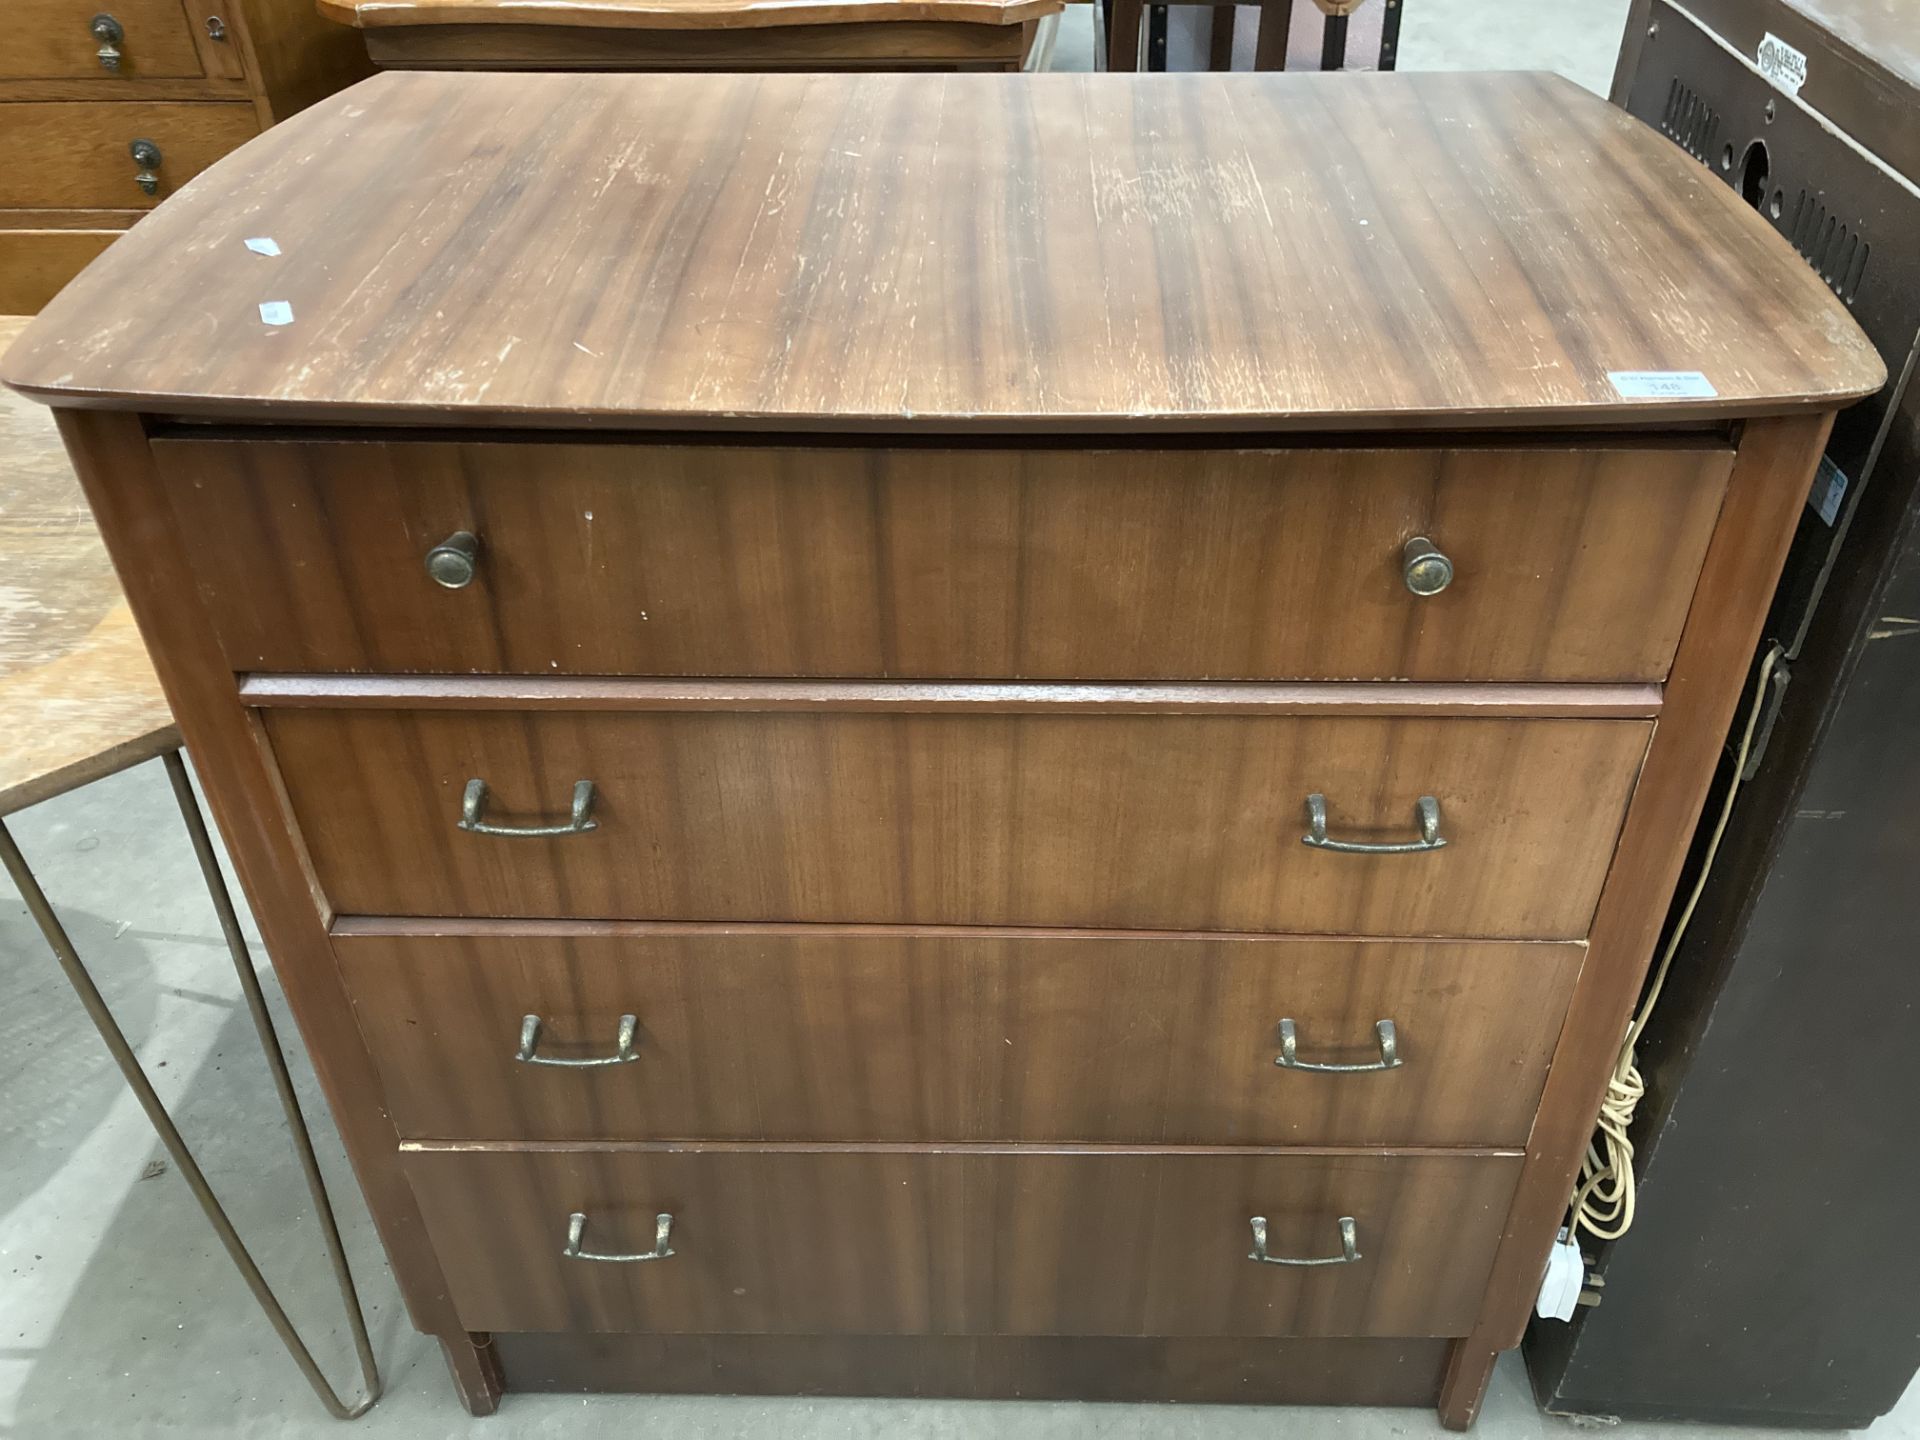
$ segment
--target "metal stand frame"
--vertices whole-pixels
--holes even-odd
[[[320,1224],[357,1353],[366,1396],[351,1406],[342,1401],[321,1372],[228,1217],[153,1088],[9,831],[0,819],[0,858],[118,1067],[236,1267],[287,1350],[330,1415],[345,1421],[366,1414],[381,1396],[381,1383],[360,1304],[312,1144],[259,982],[180,750],[175,747],[160,754],[211,898],[290,1131]]]

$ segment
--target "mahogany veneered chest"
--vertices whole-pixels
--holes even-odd
[[[1768,227],[1674,147],[1567,83],[1535,76],[647,77],[387,73],[276,128],[181,191],[52,304],[3,364],[7,382],[54,405],[330,1096],[417,1324],[441,1338],[466,1403],[490,1410],[504,1387],[1430,1403],[1468,1424],[1497,1352],[1517,1342],[1833,411],[1885,379],[1846,310]]]

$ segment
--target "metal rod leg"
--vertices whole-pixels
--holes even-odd
[[[277,1334],[327,1411],[337,1419],[354,1419],[366,1413],[380,1397],[380,1382],[365,1325],[303,1119],[228,895],[178,751],[163,756],[223,927],[307,1177],[348,1314],[366,1390],[366,1397],[349,1408],[327,1382],[238,1234],[152,1086],[4,822],[0,822],[0,858],[127,1083],[142,1106],[171,1159]]]

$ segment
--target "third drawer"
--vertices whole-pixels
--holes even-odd
[[[333,944],[396,1125],[405,1139],[506,1141],[667,1140],[1067,1142],[1170,1144],[1524,1145],[1584,948],[1577,943],[1369,941],[1302,938],[623,925],[565,929],[535,924],[435,934],[429,924],[343,921]]]
[[[342,914],[1029,926],[1555,939],[1584,937],[1652,727],[1646,720],[1073,712],[420,710],[281,708],[264,712],[286,788],[329,901]]]
[[[1449,1152],[1385,1154],[1196,1150],[1022,1150],[978,1148],[689,1146],[463,1150],[410,1147],[403,1160],[463,1326],[473,1331],[570,1330],[706,1333],[1457,1336],[1472,1328],[1521,1164],[1518,1154]],[[593,1258],[664,1253],[656,1260]]]

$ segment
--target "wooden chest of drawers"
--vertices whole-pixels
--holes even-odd
[[[53,404],[196,756],[412,1307],[477,1411],[508,1386],[1431,1403],[1468,1424],[1497,1353],[1517,1342],[1833,410],[1885,378],[1844,309],[1755,216],[1639,125],[1561,83],[1525,77],[651,78],[388,74],[275,130],[167,206],[45,313],[4,364],[7,381]],[[264,231],[283,254],[247,264],[241,239]]]
[[[356,41],[319,17],[311,0],[10,0],[0,21],[0,303],[0,314],[34,313],[66,282],[144,214],[218,159],[280,119],[369,73],[370,65]]]

